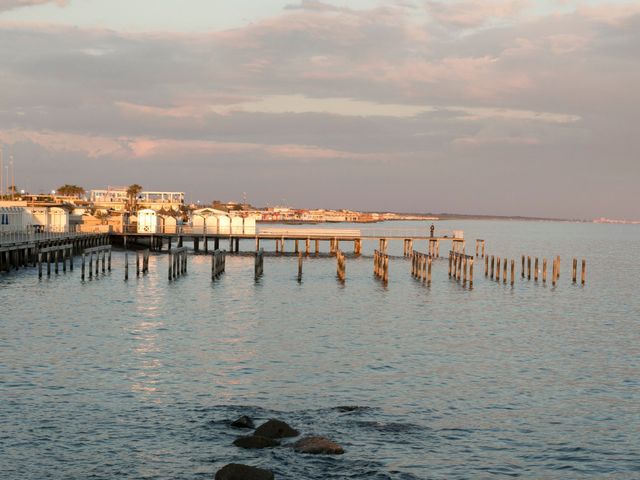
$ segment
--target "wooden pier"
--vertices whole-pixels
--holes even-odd
[[[428,235],[404,235],[399,232],[373,234],[353,229],[306,228],[302,229],[266,228],[250,233],[216,232],[204,231],[200,232],[187,228],[181,230],[164,233],[146,233],[130,232],[112,233],[111,236],[118,242],[143,245],[154,251],[170,250],[175,241],[180,248],[184,241],[192,241],[194,252],[208,253],[210,242],[215,250],[219,250],[221,242],[229,242],[229,253],[240,253],[240,240],[251,240],[254,246],[253,251],[257,252],[268,242],[273,245],[273,251],[279,255],[290,254],[296,256],[303,251],[305,256],[319,255],[321,243],[328,244],[328,253],[334,257],[338,251],[344,251],[342,245],[350,242],[353,246],[353,255],[358,256],[362,254],[362,242],[366,240],[379,241],[379,252],[386,252],[390,241],[404,241],[404,255],[410,257],[416,241],[424,241],[428,243],[429,253],[433,258],[439,257],[440,242],[451,242],[453,251],[462,251],[464,247],[464,238],[450,236],[432,237]],[[286,242],[293,243],[292,251],[286,252]]]
[[[58,264],[62,262],[63,272],[66,272],[67,259],[70,263],[69,269],[73,269],[73,256],[80,254],[83,249],[110,243],[109,236],[105,234],[69,233],[39,233],[3,235],[0,238],[0,271],[9,271],[38,265],[41,272],[43,262],[47,262],[47,270],[50,276],[52,262],[54,262],[55,273],[59,273]]]

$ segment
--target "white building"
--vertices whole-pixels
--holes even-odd
[[[162,232],[161,221],[156,211],[151,209],[144,209],[138,211],[137,218],[137,233],[148,233],[153,234]]]

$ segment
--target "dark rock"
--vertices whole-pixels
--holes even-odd
[[[261,436],[270,438],[274,438],[294,437],[299,435],[298,431],[294,429],[284,422],[275,419],[271,419],[266,422],[257,428],[255,432],[255,436]]]
[[[257,449],[275,447],[280,445],[280,442],[274,439],[261,436],[247,436],[238,438],[232,443],[236,446],[242,448],[253,449]]]
[[[250,429],[254,428],[254,423],[251,418],[245,415],[243,415],[236,420],[231,423],[231,426],[237,428],[241,428]]]
[[[346,405],[344,406],[339,406],[335,408],[337,411],[342,412],[351,412],[358,411],[367,410],[370,408],[368,407],[360,406]]]
[[[215,480],[274,480],[274,475],[271,471],[241,464],[228,464],[218,471],[215,476]]]
[[[294,450],[301,453],[318,454],[331,454],[338,455],[344,453],[344,449],[338,444],[324,437],[314,436],[303,438],[294,443],[293,446]]]

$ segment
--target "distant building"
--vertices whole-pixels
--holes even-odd
[[[184,205],[185,192],[142,191],[137,197],[136,202],[139,208],[156,210],[165,209],[180,210]],[[129,200],[126,187],[109,187],[106,189],[95,189],[89,191],[89,199],[96,209],[100,209],[121,211],[127,208]]]

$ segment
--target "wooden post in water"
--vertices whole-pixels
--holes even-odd
[[[557,258],[554,258],[553,260],[552,279],[552,285],[554,286],[556,285],[557,273]]]
[[[469,275],[469,287],[472,288],[473,288],[473,273],[474,261],[474,257],[470,258]]]
[[[485,277],[488,277],[489,267],[489,258],[483,255],[483,257],[485,260],[485,264],[484,273]]]
[[[581,273],[581,283],[584,287],[586,280],[586,259],[582,259],[582,265],[581,263],[582,268]]]
[[[527,258],[527,279],[530,280],[531,278],[531,258],[529,255]]]
[[[451,277],[452,269],[452,259],[453,255],[452,251],[449,252],[448,267],[448,274],[449,278]]]
[[[543,259],[542,276],[542,280],[546,285],[547,275],[547,259],[545,258]]]
[[[465,255],[463,259],[463,285],[466,285],[467,281],[467,273],[468,261],[466,255]]]
[[[508,271],[508,262],[507,258],[504,258],[503,267],[503,283],[505,284],[507,283]]]
[[[128,259],[128,252],[129,251],[125,250],[124,270],[124,280],[127,281],[128,279],[128,272],[129,268]]]
[[[427,281],[428,285],[431,285],[432,277],[432,258],[433,257],[429,256],[427,258],[428,267],[427,276]]]
[[[512,259],[511,262],[511,285],[513,286],[515,282],[515,260]]]
[[[501,260],[498,256],[497,259],[496,264],[497,262],[496,275],[495,279],[498,283],[500,280]]]
[[[383,280],[386,285],[388,282],[388,268],[389,258],[387,254],[386,253],[386,239],[385,242],[385,247],[384,266],[384,275]]]
[[[89,279],[92,279],[93,275],[93,252],[92,250],[89,254]]]
[[[297,239],[295,239],[295,242],[294,253],[297,254],[299,253],[299,240]]]
[[[526,256],[522,255],[522,278],[525,278],[525,257]]]
[[[491,273],[490,278],[493,279],[494,279],[494,265],[495,259],[493,254],[491,257]]]
[[[308,257],[310,254],[310,239],[308,236],[305,240],[305,255]]]
[[[84,281],[85,279],[85,254],[83,251],[82,255],[81,264],[81,280]]]
[[[539,273],[539,261],[538,257],[535,257],[534,272],[534,281],[536,282],[538,281]]]
[[[302,253],[299,253],[298,256],[298,274],[297,278],[298,282],[301,282],[302,280],[302,272],[303,266]]]
[[[170,251],[168,255],[168,279],[170,282],[173,278],[173,274],[172,270],[173,264],[173,253]]]
[[[560,268],[561,260],[559,254],[557,257],[557,269],[556,278],[559,279],[560,277]]]
[[[577,258],[574,257],[572,263],[572,282],[575,283],[576,283],[577,279]]]

